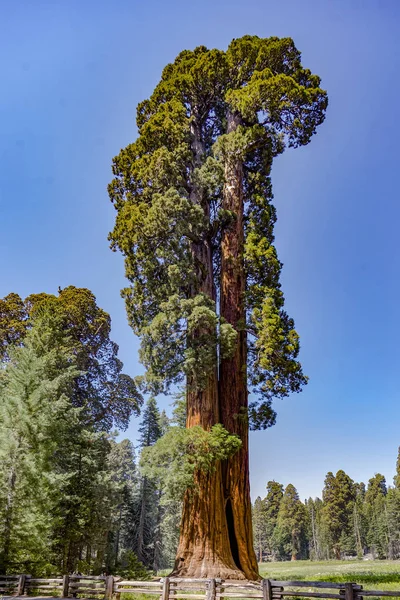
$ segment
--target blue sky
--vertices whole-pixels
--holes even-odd
[[[187,2],[180,1],[42,0],[3,1],[0,29],[2,43],[0,113],[0,249],[1,257],[0,297],[14,290],[23,296],[39,291],[54,292],[68,284],[90,288],[113,319],[113,338],[117,341],[127,372],[134,375],[141,371],[137,359],[138,343],[127,325],[124,306],[118,292],[124,284],[122,257],[108,250],[107,233],[113,227],[114,213],[106,192],[112,157],[135,137],[135,106],[151,94],[163,67],[183,49],[203,45],[225,49],[231,39],[245,34],[291,36],[302,53],[304,65],[320,75],[330,101],[327,118],[308,147],[286,152],[274,165],[273,182],[279,221],[276,228],[278,250],[284,263],[283,284],[289,313],[294,317],[302,341],[301,360],[311,381],[303,393],[276,403],[278,422],[271,430],[251,434],[251,464],[252,496],[264,495],[265,483],[271,479],[296,485],[301,497],[320,495],[326,471],[342,468],[357,481],[366,480],[379,470],[391,484],[400,440],[399,365],[399,309],[400,283],[398,163],[399,120],[396,113],[400,91],[400,4],[395,0],[246,0]],[[134,439],[137,423],[133,423],[126,434]]]

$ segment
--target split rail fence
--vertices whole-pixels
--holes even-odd
[[[335,600],[364,600],[364,597],[391,597],[400,598],[400,591],[364,590],[362,586],[355,583],[338,583],[314,581],[283,581],[264,579],[260,582],[236,581],[217,579],[187,579],[168,577],[155,581],[135,581],[125,580],[121,577],[103,576],[63,575],[63,577],[50,579],[34,578],[28,575],[0,576],[0,594],[3,598],[12,597],[24,597],[81,598],[104,598],[104,600],[121,600],[121,594],[145,594],[151,596],[158,596],[160,600],[178,600],[182,599],[197,600],[247,599],[268,600],[285,600],[285,598],[315,598]]]

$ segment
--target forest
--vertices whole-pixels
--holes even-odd
[[[355,482],[342,469],[335,474],[327,472],[321,498],[309,498],[302,503],[294,485],[290,484],[286,486],[274,481],[268,481],[266,498],[258,497],[254,502],[252,515],[253,519],[254,547],[260,563],[264,560],[286,560],[309,559],[316,561],[349,558],[361,558],[367,555],[371,559],[396,559],[400,557],[400,448],[399,451],[394,486],[387,486],[385,477],[379,472],[369,479],[368,484]]]
[[[123,373],[117,345],[110,339],[110,316],[97,305],[95,297],[89,290],[70,286],[60,291],[57,296],[43,293],[30,296],[24,300],[12,292],[0,301],[0,347],[1,351],[0,392],[0,573],[27,572],[39,575],[80,571],[86,573],[116,572],[137,577],[147,577],[148,569],[155,571],[171,562],[177,541],[177,515],[171,504],[165,507],[160,504],[160,489],[156,482],[140,474],[136,458],[143,448],[154,443],[171,424],[164,413],[160,414],[154,399],[150,398],[142,412],[139,443],[135,448],[130,440],[116,441],[117,431],[125,429],[130,418],[138,415],[143,401],[132,379]],[[179,409],[175,416],[179,423]]]

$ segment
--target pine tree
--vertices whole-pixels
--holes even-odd
[[[325,530],[322,521],[322,513],[323,503],[319,497],[314,499],[310,498],[306,501],[306,507],[308,514],[308,528],[307,535],[310,560],[318,560],[329,559],[329,553]]]
[[[70,340],[62,330],[58,317],[48,312],[42,314],[26,337],[24,346],[10,352],[10,361],[6,367],[4,380],[0,393],[0,508],[0,572],[7,573],[10,568],[28,571],[32,564],[38,569],[45,569],[53,557],[48,555],[53,524],[52,511],[60,496],[65,475],[54,471],[54,457],[63,437],[68,420],[76,418],[76,411],[69,405],[69,397],[77,371]]]
[[[400,493],[398,488],[389,488],[386,498],[386,511],[388,534],[388,541],[389,545],[387,557],[391,560],[398,559],[400,556]]]
[[[125,439],[118,443],[112,442],[108,460],[111,476],[110,480],[111,502],[110,510],[112,521],[108,537],[108,545],[106,555],[106,569],[108,573],[119,574],[126,552],[131,550],[133,543],[131,529],[132,506],[135,501],[138,483],[136,470],[134,446],[130,440]]]
[[[400,448],[399,446],[398,451],[396,466],[396,474],[394,478],[394,484],[396,489],[400,489]]]
[[[273,481],[269,481],[267,484],[267,495],[265,499],[266,525],[266,536],[267,550],[270,555],[273,555],[274,550],[273,541],[273,534],[276,526],[280,505],[283,495],[283,485]]]
[[[354,505],[354,534],[356,546],[357,557],[361,558],[364,553],[364,549],[366,546],[367,526],[365,514],[365,483],[355,483],[356,499]]]
[[[259,562],[263,562],[263,554],[266,548],[266,508],[265,501],[262,500],[261,497],[257,497],[253,505],[252,518],[254,541],[254,546],[256,554]]]
[[[274,545],[279,556],[284,559],[291,558],[291,560],[295,560],[306,557],[307,549],[306,539],[307,523],[307,513],[305,507],[299,498],[296,488],[290,483],[285,489],[280,506],[275,530],[273,536]]]
[[[159,565],[154,563],[155,559],[157,563],[160,550],[157,542],[160,535],[159,530],[161,515],[159,511],[159,492],[157,488],[157,482],[151,480],[146,475],[142,475],[140,479],[139,488],[139,494],[136,508],[135,529],[134,543],[133,548],[139,560],[147,567],[157,569]],[[150,397],[143,411],[142,419],[139,429],[139,446],[141,450],[153,446],[162,435],[162,429],[160,421],[160,413],[156,401],[154,397]]]
[[[389,543],[386,501],[387,489],[385,477],[379,473],[369,480],[365,498],[365,506],[366,516],[368,523],[368,529],[366,537],[368,545],[371,550],[373,555],[377,555],[380,558],[386,558],[388,553]]]
[[[201,47],[180,53],[174,63],[167,66],[150,99],[139,104],[137,114],[139,137],[114,159],[113,170],[115,177],[108,190],[117,211],[116,225],[110,237],[113,250],[119,249],[125,255],[126,275],[131,285],[123,291],[130,323],[141,340],[141,359],[146,368],[144,386],[156,392],[169,390],[170,386],[186,379],[187,395],[187,428],[198,426],[209,432],[217,422],[241,439],[241,449],[211,471],[195,473],[196,497],[190,489],[184,500],[180,541],[174,573],[183,576],[214,576],[255,579],[259,576],[252,537],[248,455],[249,419],[253,428],[266,428],[275,422],[272,399],[300,391],[306,380],[298,360],[299,340],[293,321],[286,313],[279,281],[281,266],[273,244],[276,213],[272,203],[270,174],[273,158],[284,151],[285,145],[293,147],[307,144],[324,118],[327,102],[326,93],[320,89],[320,78],[301,66],[301,56],[291,39],[244,37],[233,41],[226,52]],[[248,407],[248,387],[256,390],[255,400]]]
[[[356,498],[356,490],[354,482],[343,470],[339,470],[335,476],[330,472],[326,475],[323,497],[324,506],[323,511],[323,519],[325,527],[329,533],[330,543],[336,559],[340,560],[342,551],[354,551],[355,543],[353,524],[354,503]]]

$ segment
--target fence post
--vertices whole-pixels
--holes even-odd
[[[63,577],[62,592],[62,596],[63,598],[67,598],[69,595],[69,575],[67,574],[66,573]]]
[[[169,600],[170,590],[170,579],[169,577],[165,577],[164,579],[162,591],[161,600]]]
[[[354,592],[353,583],[345,583],[345,600],[354,600]]]
[[[269,579],[263,579],[262,582],[262,588],[263,600],[272,600],[272,588],[271,583]]]
[[[112,600],[114,584],[114,579],[112,575],[106,577],[105,582],[105,598],[108,600]]]
[[[209,579],[208,582],[208,584],[206,596],[206,600],[215,600],[216,598],[216,580],[214,579]]]
[[[17,596],[22,596],[24,592],[25,582],[26,577],[25,574],[21,574],[19,577],[17,589]]]

